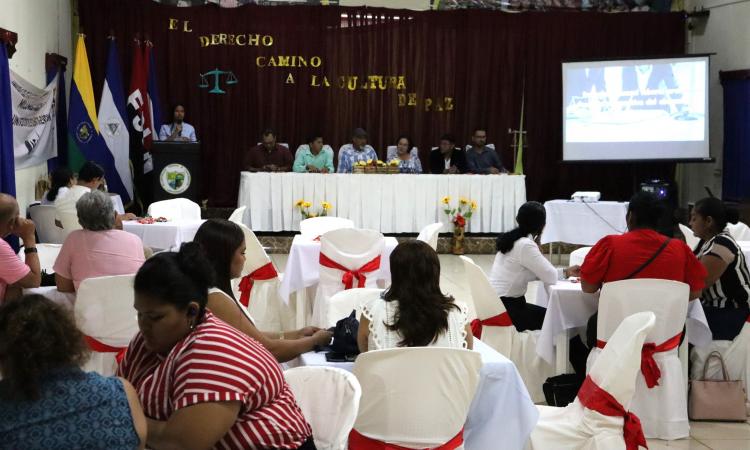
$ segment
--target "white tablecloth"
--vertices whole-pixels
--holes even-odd
[[[541,243],[560,242],[582,245],[592,245],[605,236],[613,234],[621,234],[627,231],[626,216],[628,203],[620,202],[596,202],[592,203],[574,202],[566,200],[553,200],[544,203],[547,214],[546,225],[541,237]]]
[[[538,419],[538,411],[532,402],[516,368],[511,361],[479,340],[474,338],[474,350],[481,354],[483,365],[481,370],[478,388],[470,408],[464,430],[465,446],[466,450],[484,450],[495,449],[520,450],[524,448],[527,440]],[[287,364],[291,366],[334,366],[351,372],[355,363],[330,363],[326,361],[324,353],[309,352],[302,355],[297,359]]]
[[[167,250],[171,249],[176,250],[184,242],[192,241],[198,229],[205,220],[180,220],[161,223],[145,224],[138,223],[138,221],[123,221],[123,230],[134,234],[140,237],[144,245],[150,247],[155,250]]]
[[[540,285],[537,293],[536,304],[547,308],[543,325],[537,344],[537,353],[548,362],[556,365],[558,373],[564,373],[568,358],[568,331],[581,327],[585,327],[590,317],[597,311],[599,294],[587,294],[582,291],[580,283],[573,283],[566,280],[551,286]],[[713,339],[700,301],[696,299],[690,302],[686,324],[688,341],[692,344],[698,346],[708,345]]]
[[[475,233],[501,232],[514,228],[517,209],[526,201],[525,176],[438,175],[316,174],[284,173],[258,173],[242,172],[237,206],[247,206],[246,224],[255,231],[282,231],[299,230],[300,215],[295,205],[296,200],[304,199],[313,203],[316,209],[323,200],[330,202],[334,208],[329,215],[352,219],[357,227],[377,230],[386,233],[418,233],[424,226],[437,222],[448,222],[440,201],[443,196],[451,196],[455,204],[460,196],[478,201],[479,208],[469,223],[466,231]]]
[[[288,303],[290,294],[294,293],[308,287],[316,285],[319,279],[319,266],[320,242],[297,234],[293,239],[279,292],[283,300]],[[380,268],[374,275],[377,280],[390,280],[390,263],[389,258],[391,253],[398,243],[394,237],[385,237],[385,243],[382,255]]]

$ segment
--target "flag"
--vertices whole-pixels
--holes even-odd
[[[12,116],[9,66],[7,48],[4,42],[0,41],[0,192],[16,196],[14,157],[14,150],[12,126]],[[18,239],[11,235],[7,240],[14,250],[18,252]]]
[[[57,109],[56,120],[57,146],[57,156],[48,160],[48,171],[51,172],[59,166],[67,164],[68,160],[67,114],[67,106],[65,85],[65,74],[67,61],[63,57],[61,63],[53,69],[48,71],[46,75],[46,80],[48,84],[55,76],[59,76],[58,83]]]
[[[148,71],[148,78],[147,89],[150,108],[151,126],[153,140],[158,140],[158,133],[161,128],[163,118],[157,81],[154,51],[153,46],[149,44],[146,51],[149,56]]]
[[[108,148],[114,168],[112,175],[107,177],[109,190],[118,193],[125,204],[130,203],[133,198],[133,186],[130,168],[129,149],[130,145],[129,134],[126,124],[126,108],[115,41],[114,38],[110,38],[109,52],[105,79],[101,99],[98,118],[102,131],[102,135]]]
[[[523,120],[524,112],[524,102],[525,98],[522,94],[522,100],[520,120],[517,148],[516,161],[514,161],[514,165],[515,165],[513,173],[517,175],[523,175],[523,163],[524,133],[525,133]]]
[[[141,188],[140,182],[142,178],[143,168],[144,149],[150,149],[152,138],[152,129],[147,87],[148,71],[148,61],[140,42],[136,39],[133,54],[130,85],[127,102],[128,126],[130,130],[130,141],[131,159],[134,165],[134,173],[136,177],[136,184]]]

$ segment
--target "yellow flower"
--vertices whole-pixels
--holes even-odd
[[[325,201],[324,200],[321,204],[322,208],[326,211],[330,210],[332,206],[329,202]]]
[[[472,200],[471,203],[471,208],[472,210],[476,210],[478,206],[477,202]]]
[[[312,213],[310,214],[309,214],[308,218],[313,218],[317,217],[317,214],[313,213]]]
[[[305,201],[304,203],[303,201],[302,207],[307,208],[308,208],[312,206],[311,202],[309,202]]]
[[[469,201],[469,200],[463,197],[462,196],[459,200],[460,204],[464,205],[470,202]]]
[[[296,207],[300,207],[304,204],[304,200],[300,199],[302,200],[298,200],[295,204]]]
[[[450,196],[446,196],[442,198],[442,203],[446,205],[448,205],[449,204],[451,200]]]
[[[368,159],[366,162],[367,166],[368,165],[372,164],[373,160],[372,159]]]
[[[391,166],[398,166],[399,164],[399,160],[395,158],[389,162],[390,167]]]

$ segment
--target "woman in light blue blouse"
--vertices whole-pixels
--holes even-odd
[[[421,174],[422,170],[421,163],[416,150],[411,140],[408,136],[403,135],[398,138],[396,148],[396,157],[399,161],[399,169],[400,173]]]

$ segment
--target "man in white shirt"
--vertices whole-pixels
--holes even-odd
[[[173,114],[173,122],[169,124],[163,124],[159,132],[159,140],[164,141],[175,141],[196,142],[197,140],[194,127],[184,121],[185,109],[183,105],[178,104],[174,107]]]

